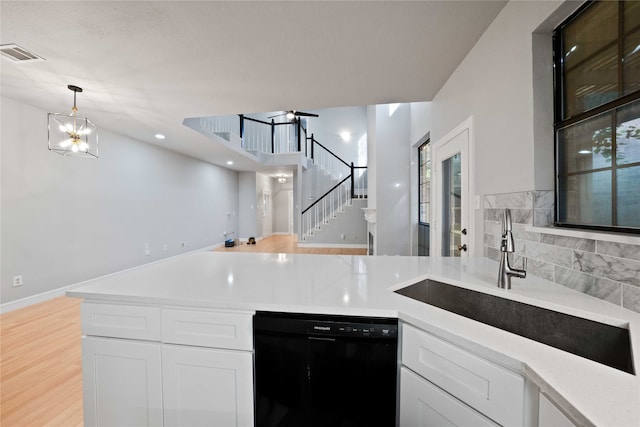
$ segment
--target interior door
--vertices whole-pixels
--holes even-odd
[[[435,230],[432,231],[433,237],[432,246],[434,255],[461,257],[469,256],[472,249],[471,235],[469,229],[471,225],[470,192],[470,147],[471,121],[469,120],[444,137],[433,146],[434,180],[435,195],[434,200],[434,214],[432,218],[436,218]]]

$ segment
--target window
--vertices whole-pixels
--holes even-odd
[[[430,198],[431,176],[431,162],[430,143],[427,141],[419,147],[419,222],[422,224],[428,224],[430,221]]]
[[[554,31],[556,166],[556,225],[640,233],[640,1],[595,1],[588,3]]]
[[[428,140],[418,148],[419,154],[419,195],[418,199],[419,203],[418,243],[418,255],[425,256],[429,256],[429,243],[430,201],[431,179],[431,163],[430,142]]]

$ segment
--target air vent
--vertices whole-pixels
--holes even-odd
[[[0,45],[0,54],[4,57],[9,59],[15,62],[23,63],[25,62],[42,61],[45,59],[15,44],[6,44],[4,45]]]

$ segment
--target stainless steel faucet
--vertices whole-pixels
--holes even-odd
[[[502,223],[501,254],[498,279],[498,287],[505,289],[511,289],[511,277],[526,278],[526,273],[527,259],[523,257],[523,270],[517,269],[511,267],[509,262],[508,253],[515,253],[514,237],[513,239],[512,228],[511,214],[509,209],[505,209]]]

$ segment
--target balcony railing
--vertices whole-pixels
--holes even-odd
[[[310,159],[317,168],[339,182],[318,198],[307,208],[302,211],[301,226],[303,240],[312,234],[339,212],[344,211],[345,207],[351,205],[352,198],[367,198],[367,166],[356,166],[352,163],[348,163],[315,139],[313,133],[309,136],[305,127],[300,120],[285,122],[265,121],[242,115],[238,116],[224,116],[201,123],[202,127],[214,133],[232,133],[240,137],[242,146],[245,150],[273,154],[277,154],[298,152]]]

